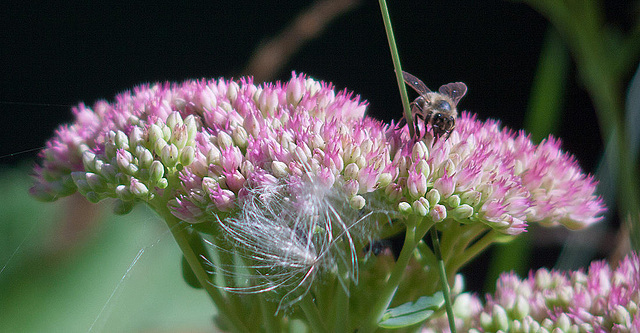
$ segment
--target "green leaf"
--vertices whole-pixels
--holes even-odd
[[[530,133],[534,142],[539,142],[553,133],[559,130],[562,118],[566,83],[568,79],[571,63],[571,59],[568,51],[562,39],[557,31],[550,27],[546,35],[538,66],[532,86],[528,109],[525,116],[524,127],[526,131]]]
[[[438,292],[431,296],[422,296],[416,301],[403,304],[395,308],[387,309],[378,325],[381,327],[390,329],[411,326],[422,322],[428,319],[439,309],[443,306],[445,302],[442,292]]]

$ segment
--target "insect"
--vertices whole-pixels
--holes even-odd
[[[406,83],[420,94],[411,104],[412,108],[412,117],[414,117],[414,126],[417,139],[421,136],[418,124],[418,118],[422,119],[425,124],[430,124],[432,128],[434,137],[437,139],[444,136],[444,139],[448,138],[451,132],[455,127],[455,120],[457,116],[457,105],[461,98],[466,94],[467,86],[462,82],[449,83],[440,87],[438,92],[433,92],[418,78],[408,73],[403,71],[403,78]]]

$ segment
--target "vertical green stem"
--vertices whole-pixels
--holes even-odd
[[[456,333],[455,320],[452,306],[450,293],[450,289],[447,277],[445,270],[444,263],[440,250],[440,246],[439,242],[436,228],[432,227],[430,232],[434,250],[436,257],[438,261],[438,270],[440,275],[441,285],[445,302],[445,306],[448,318],[451,333]]]
[[[410,132],[410,136],[414,138],[414,132],[413,121],[411,115],[410,105],[407,92],[402,73],[402,69],[398,51],[397,49],[387,5],[385,0],[379,0],[381,10],[387,36],[388,42],[390,47],[392,59],[394,66],[397,81],[400,91],[402,103],[404,111],[404,115]]]
[[[312,332],[317,333],[322,333],[329,332],[325,326],[321,316],[314,302],[313,302],[311,294],[306,294],[302,299],[299,304],[304,313],[309,325]]]
[[[248,332],[247,328],[232,307],[228,305],[228,300],[221,294],[220,290],[213,285],[210,280],[201,258],[206,258],[206,254],[201,247],[195,247],[191,244],[202,244],[202,239],[193,240],[194,235],[189,234],[188,230],[180,226],[181,221],[170,212],[167,203],[169,199],[173,194],[172,191],[166,191],[162,197],[157,197],[148,203],[159,216],[164,219],[183,255],[200,284],[209,295],[221,316],[225,319],[231,330],[235,332]],[[169,177],[169,188],[172,188],[172,183],[177,183],[177,178],[173,177]],[[198,239],[201,236],[197,235]]]
[[[369,318],[365,322],[362,332],[372,332],[377,329],[378,323],[391,303],[403,275],[410,260],[413,255],[418,243],[424,234],[417,235],[416,232],[417,219],[413,218],[407,221],[407,226],[404,243],[398,259],[395,264],[391,273],[382,291],[378,294],[376,303],[372,306]],[[422,220],[423,225],[424,223],[432,224],[430,221]]]
[[[205,269],[202,264],[200,257],[201,253],[196,253],[189,243],[188,239],[189,235],[185,229],[179,226],[180,221],[167,210],[166,205],[154,205],[155,210],[164,219],[189,265],[200,283],[212,299],[218,310],[228,321],[234,331],[239,332],[246,332],[247,330],[245,326],[235,312],[229,310],[226,306],[227,302],[220,292],[210,281]]]
[[[332,332],[340,333],[344,332],[345,333],[349,332],[349,298],[345,290],[339,284],[335,286],[335,293],[333,299],[334,304],[333,311],[335,312],[335,316],[333,324]],[[334,315],[332,314],[326,314],[329,315]]]
[[[268,303],[265,297],[258,297],[260,304],[260,309],[262,314],[263,322],[263,327],[266,333],[276,333],[280,332],[279,318],[275,314],[276,309],[272,305]]]

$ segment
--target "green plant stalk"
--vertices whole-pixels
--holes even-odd
[[[415,135],[410,105],[407,92],[402,73],[402,69],[392,27],[391,21],[386,2],[385,0],[379,0],[381,11],[389,45],[396,76],[397,82],[400,92],[404,112],[404,116],[408,126],[411,138]]]
[[[611,52],[612,48],[608,48],[604,43],[610,39],[606,32],[597,4],[590,1],[581,1],[564,3],[553,0],[529,0],[528,3],[548,18],[564,36],[575,58],[578,70],[587,90],[592,98],[599,121],[602,138],[606,140],[613,137],[619,147],[617,159],[619,167],[617,171],[618,178],[617,194],[621,218],[628,219],[630,231],[632,249],[640,251],[640,176],[637,169],[637,165],[629,153],[628,136],[624,122],[622,97],[622,74],[619,70],[628,66],[615,61],[636,61],[635,57],[622,59]]]
[[[319,311],[312,299],[312,294],[306,294],[299,303],[301,308],[303,311],[307,320],[308,325],[312,332],[317,333],[322,333],[329,332],[325,326]]]
[[[182,222],[171,214],[165,204],[154,204],[152,206],[156,211],[165,221],[168,227],[199,282],[207,292],[213,301],[220,313],[227,319],[234,332],[246,332],[247,330],[245,326],[234,311],[229,311],[230,307],[226,307],[227,301],[209,280],[206,271],[202,265],[199,256],[204,254],[194,252],[188,241],[189,236],[185,229],[178,225]]]
[[[568,76],[570,64],[570,56],[561,37],[555,28],[551,27],[547,30],[530,94],[529,103],[524,122],[524,128],[532,137],[532,141],[538,143],[550,134],[558,131],[560,127],[562,119],[563,107],[565,96],[565,88]]]
[[[469,245],[481,235],[487,231],[487,227],[479,224],[471,224],[463,227],[452,229],[444,229],[442,237],[442,243],[440,247],[440,251],[449,275],[449,281],[451,281],[460,268],[470,261],[473,257],[469,256],[467,251],[470,246]],[[493,237],[489,239],[483,238],[488,235],[484,235],[482,239],[486,239],[485,245],[479,250],[480,252],[491,244],[498,237]],[[450,241],[446,243],[443,241],[452,239],[453,237],[454,241]],[[451,234],[452,230],[456,232],[455,234]],[[477,251],[476,255],[480,253]]]
[[[167,206],[168,201],[174,193],[169,190],[165,190],[163,197],[157,197],[147,203],[152,207],[152,208],[166,223],[187,262],[191,268],[199,283],[209,295],[220,314],[225,318],[233,331],[238,332],[247,332],[247,328],[238,316],[235,308],[229,306],[227,300],[220,292],[210,281],[207,272],[202,263],[201,256],[206,257],[206,253],[203,253],[192,246],[192,244],[201,244],[201,239],[197,240],[193,239],[194,235],[190,235],[186,229],[180,226],[181,221],[170,212]],[[168,188],[172,188],[172,185],[177,184],[177,177],[169,177],[169,184]]]
[[[447,265],[447,270],[451,272],[456,272],[465,264],[482,252],[499,238],[504,236],[504,235],[494,230],[492,230],[483,236],[470,246],[465,248],[463,252],[456,255],[454,259]]]
[[[397,260],[383,288],[376,298],[377,300],[371,308],[369,319],[365,321],[362,332],[374,332],[377,328],[379,322],[390,305],[393,298],[408,264],[413,255],[418,243],[425,234],[416,234],[417,223],[433,225],[433,222],[423,219],[419,220],[418,218],[412,217],[406,222],[407,225],[403,247]]]
[[[275,316],[275,310],[273,306],[268,303],[265,297],[257,297],[260,305],[260,310],[262,314],[263,322],[262,328],[264,329],[266,333],[277,333],[281,331],[279,318]]]
[[[349,298],[344,289],[339,284],[335,286],[335,294],[333,298],[333,303],[335,303],[333,310],[335,314],[335,319],[333,323],[333,328],[332,332],[339,333],[343,332],[345,333],[349,332]]]
[[[455,320],[451,300],[450,292],[450,288],[444,264],[440,250],[440,246],[439,242],[436,228],[432,227],[430,232],[431,236],[432,244],[434,249],[435,255],[438,261],[438,271],[440,276],[441,286],[445,302],[445,307],[447,314],[450,329],[451,333],[456,333]]]
[[[413,253],[416,244],[414,242],[415,230],[415,226],[407,227],[405,235],[405,239],[402,250],[384,287],[380,294],[378,295],[376,303],[372,307],[370,318],[365,322],[365,326],[362,331],[365,332],[373,332],[378,328],[378,323],[391,303],[403,274]]]

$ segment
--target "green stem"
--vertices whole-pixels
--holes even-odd
[[[226,321],[232,331],[239,332],[248,332],[247,328],[238,316],[236,309],[228,305],[228,301],[221,293],[219,289],[211,282],[203,261],[201,258],[207,258],[207,252],[201,247],[202,240],[198,234],[190,234],[187,229],[181,226],[182,221],[173,215],[168,208],[167,203],[174,193],[165,189],[163,197],[157,197],[147,203],[159,216],[164,219],[183,255],[203,289],[207,292],[220,314]],[[177,177],[169,177],[169,188],[176,188],[175,184],[178,182]]]
[[[414,132],[413,121],[412,119],[410,105],[407,92],[402,73],[402,69],[392,27],[391,21],[386,2],[385,0],[379,0],[381,11],[389,45],[397,81],[399,88],[405,117],[410,134],[411,137],[414,137]]]
[[[419,263],[424,267],[432,267],[436,265],[437,264],[437,260],[435,255],[434,254],[424,241],[421,240],[417,245],[417,248],[419,252],[420,256]]]
[[[312,295],[306,294],[299,303],[301,308],[303,311],[310,327],[311,331],[315,333],[322,333],[329,332],[325,326],[319,311],[312,299]]]
[[[440,246],[439,242],[436,228],[432,227],[430,232],[431,236],[432,244],[434,249],[435,255],[438,261],[438,269],[440,277],[441,285],[445,302],[445,306],[449,323],[450,330],[452,333],[456,333],[455,320],[452,306],[450,293],[450,289],[442,255],[440,251]]]
[[[247,330],[245,326],[239,318],[237,313],[230,311],[226,305],[227,301],[216,287],[209,281],[209,277],[205,269],[202,264],[200,257],[204,253],[196,253],[189,243],[189,235],[185,228],[180,226],[181,221],[171,214],[165,204],[157,204],[152,206],[165,221],[175,240],[194,273],[199,282],[209,295],[219,311],[228,322],[234,332],[246,332]]]
[[[362,332],[374,332],[377,328],[380,320],[391,303],[403,275],[416,248],[416,246],[424,234],[416,234],[416,228],[417,217],[407,221],[407,225],[404,243],[398,259],[382,290],[378,295],[377,300],[371,308],[369,319],[365,321]],[[431,221],[422,220],[422,224],[434,225]]]
[[[449,226],[444,230],[442,231],[441,246],[441,253],[444,253],[443,258],[444,262],[448,262],[452,257],[454,250],[457,246],[461,240],[461,227],[459,223],[455,221],[451,221]]]
[[[452,260],[446,268],[451,272],[457,272],[461,267],[487,248],[490,245],[499,237],[502,236],[500,233],[494,230],[491,230],[481,238],[472,245],[464,250],[465,251],[455,256],[455,260]]]
[[[263,322],[263,326],[266,333],[276,333],[280,332],[279,322],[279,318],[274,315],[276,310],[275,307],[268,303],[265,297],[257,297],[260,303],[260,309],[262,314]]]
[[[347,294],[340,284],[335,285],[335,295],[333,299],[335,306],[333,309],[335,316],[333,324],[333,332],[338,333],[345,332],[345,333],[349,331],[349,298]]]

